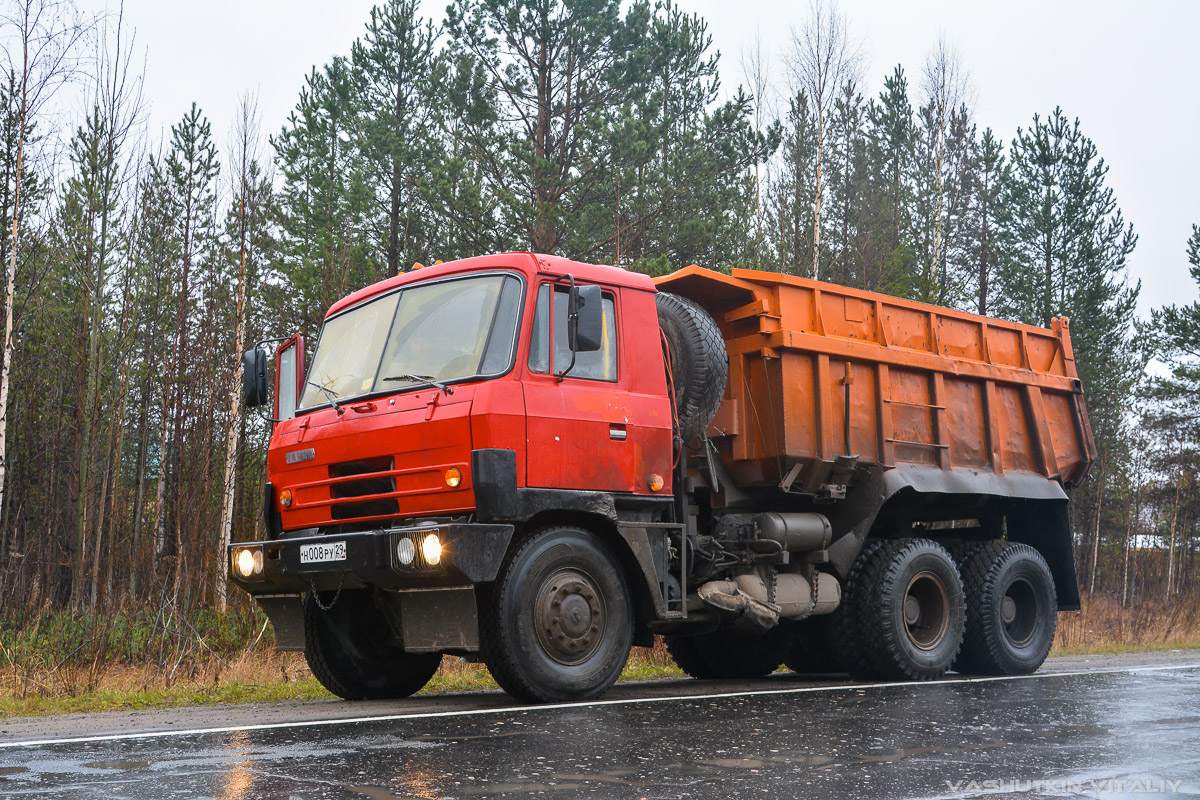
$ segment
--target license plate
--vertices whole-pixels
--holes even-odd
[[[313,544],[300,546],[300,564],[312,563],[346,561],[346,544],[343,540],[338,542]]]

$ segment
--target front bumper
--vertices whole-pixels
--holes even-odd
[[[440,523],[388,529],[281,539],[269,541],[231,544],[227,547],[226,561],[230,580],[252,595],[272,595],[373,587],[392,589],[471,585],[493,581],[498,573],[514,529],[510,524]],[[401,539],[408,539],[420,554],[423,539],[436,534],[441,544],[441,557],[436,565],[428,565],[420,555],[409,565],[402,564],[397,549]],[[236,567],[236,557],[245,549],[260,553],[261,570],[249,576],[242,575]],[[302,551],[311,554],[313,545],[324,545],[322,555],[329,555],[330,550],[342,556],[340,545],[344,545],[344,557],[313,562],[302,560]]]

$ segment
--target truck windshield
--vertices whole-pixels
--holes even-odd
[[[325,322],[299,405],[303,409],[330,403],[330,394],[339,400],[370,393],[429,386],[428,379],[444,382],[505,373],[511,366],[521,299],[521,283],[515,276],[494,274],[414,285],[356,307]]]

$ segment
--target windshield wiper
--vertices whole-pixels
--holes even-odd
[[[444,383],[436,380],[431,376],[408,374],[403,374],[398,376],[384,377],[382,381],[400,381],[421,382],[439,389],[448,395],[452,395],[455,390]]]
[[[344,414],[344,410],[337,401],[338,394],[327,387],[309,380],[308,385],[313,387],[324,393],[340,417]]]

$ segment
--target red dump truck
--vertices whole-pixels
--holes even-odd
[[[483,660],[502,688],[525,702],[596,698],[617,679],[631,649],[662,633],[677,664],[696,678],[752,678],[786,665],[796,671],[844,671],[863,679],[931,679],[945,672],[1019,674],[1037,670],[1052,644],[1058,611],[1079,607],[1066,489],[1084,479],[1095,452],[1065,318],[1045,330],[781,274],[735,269],[728,275],[691,266],[662,278],[530,253],[505,253],[419,268],[354,293],[330,307],[310,364],[300,336],[275,341],[273,392],[266,342],[243,357],[246,403],[273,410],[264,501],[268,537],[229,546],[230,578],[253,596],[272,620],[279,649],[302,650],[320,683],[343,698],[401,697],[421,689],[446,653]]]

